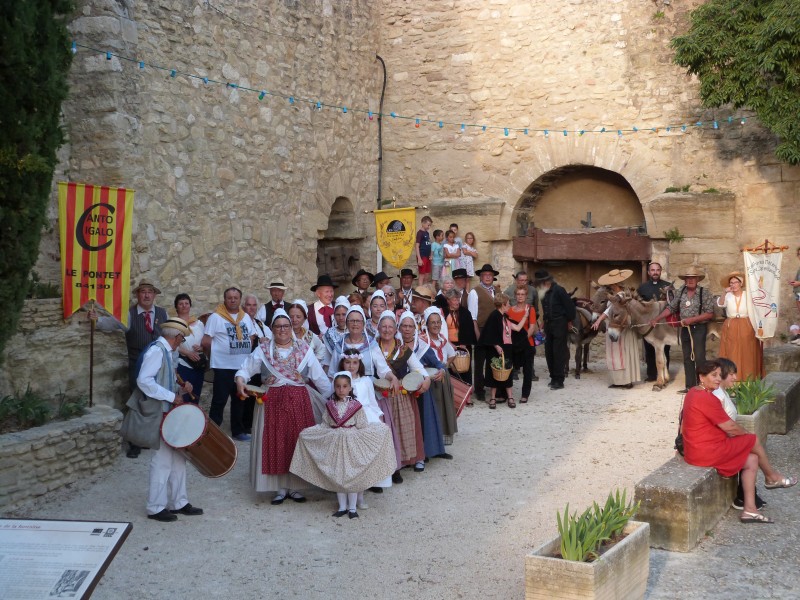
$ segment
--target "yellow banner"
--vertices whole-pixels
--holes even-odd
[[[59,182],[59,224],[62,273],[63,313],[65,319],[91,300],[95,300],[117,319],[127,326],[130,297],[131,227],[132,229],[134,191],[129,189],[83,184]]]
[[[415,220],[415,208],[403,208],[399,209],[375,210],[377,244],[385,260],[399,269],[403,267],[414,249],[416,237]]]

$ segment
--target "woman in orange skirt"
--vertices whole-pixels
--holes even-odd
[[[748,314],[748,300],[744,292],[745,278],[741,272],[735,270],[721,280],[721,284],[725,289],[725,295],[717,299],[718,306],[725,308],[726,318],[723,324],[719,352],[719,356],[725,357],[733,361],[737,366],[740,379],[754,378],[759,379],[764,377],[762,344],[757,338]]]

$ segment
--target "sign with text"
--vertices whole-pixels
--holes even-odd
[[[749,305],[749,317],[758,339],[762,340],[774,337],[776,331],[780,298],[780,288],[782,252],[762,253],[744,251],[744,257],[746,280],[746,289]]]
[[[95,300],[118,320],[127,325],[130,290],[131,230],[132,226],[134,191],[122,188],[84,184],[59,182],[59,221],[62,274],[63,314],[65,319],[91,300]]]
[[[130,522],[106,522],[55,520],[0,519],[0,598],[7,600],[18,600],[58,598],[89,598],[96,585],[129,534],[132,528]]]
[[[403,208],[399,209],[375,210],[377,244],[384,258],[391,264],[399,269],[403,267],[411,254],[416,242],[415,213],[415,208]]]

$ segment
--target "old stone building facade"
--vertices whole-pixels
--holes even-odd
[[[694,262],[707,268],[713,292],[722,272],[741,265],[740,248],[768,239],[796,247],[800,169],[778,163],[773,155],[775,140],[744,112],[700,110],[697,81],[671,62],[670,38],[688,28],[688,13],[699,1],[586,0],[410,2],[406,0],[301,0],[220,2],[197,0],[82,0],[70,27],[78,44],[63,116],[69,140],[56,179],[125,186],[136,189],[133,276],[145,275],[159,282],[167,306],[177,292],[189,291],[201,312],[213,307],[225,286],[235,284],[266,297],[265,281],[282,275],[294,296],[308,297],[318,266],[344,274],[358,266],[377,267],[371,210],[378,195],[378,155],[383,151],[382,198],[396,198],[399,206],[426,204],[437,228],[454,222],[478,235],[480,258],[500,268],[506,281],[519,264],[514,257],[514,238],[535,230],[617,230],[645,238],[649,256],[663,262],[671,277]],[[587,280],[610,268],[606,261],[550,261],[525,266],[550,268],[567,286],[584,288]],[[58,279],[58,245],[54,187],[53,232],[45,237],[37,270],[44,279]],[[376,53],[385,60],[387,72],[384,113],[382,143],[378,144],[378,118],[383,72]],[[676,227],[686,239],[670,244],[663,233]],[[269,91],[262,100],[247,88]],[[794,272],[793,254],[788,254],[786,268]],[[784,304],[792,311],[788,285]],[[590,211],[593,229],[583,226]],[[623,263],[638,269],[640,259]],[[113,379],[99,383],[115,390]]]

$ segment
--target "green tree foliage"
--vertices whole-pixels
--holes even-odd
[[[764,125],[781,139],[775,153],[780,160],[793,164],[800,164],[800,0],[710,0],[692,12],[692,25],[689,33],[672,39],[672,47],[676,50],[675,62],[699,77],[701,98],[705,106],[713,108],[731,104],[736,108],[744,107],[754,111]]]
[[[60,126],[60,107],[67,94],[67,75],[72,57],[65,19],[72,9],[71,0],[11,0],[0,2],[0,352],[15,330],[22,304],[28,290],[28,274],[36,260],[50,192],[57,150],[64,140]]]

